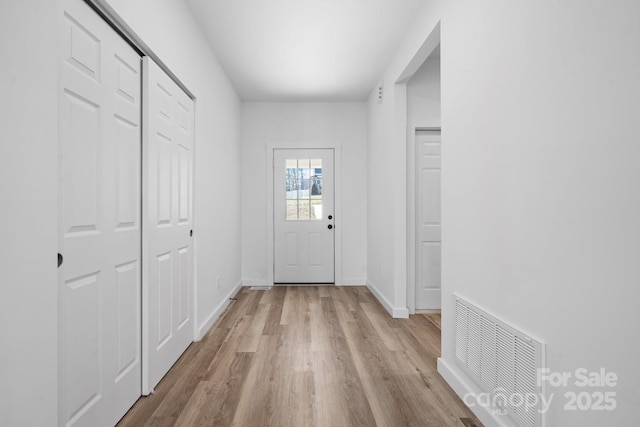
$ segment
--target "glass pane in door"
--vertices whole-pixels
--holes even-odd
[[[323,218],[322,209],[322,159],[286,159],[285,164],[286,220],[302,221],[309,220],[319,220]]]

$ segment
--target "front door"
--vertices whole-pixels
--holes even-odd
[[[60,39],[59,142],[59,246],[63,262],[59,269],[59,426],[113,426],[139,397],[141,390],[141,215],[140,211],[141,95],[141,58],[128,44],[81,0],[66,0],[63,4]]]
[[[417,165],[417,216],[416,279],[416,309],[441,309],[441,138],[440,131],[418,131],[416,135]]]
[[[319,283],[335,283],[334,262],[334,228],[335,224],[334,207],[334,149],[274,149],[274,282],[294,284]]]

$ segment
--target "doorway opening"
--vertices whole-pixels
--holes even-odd
[[[442,144],[441,140],[440,47],[438,43],[408,80],[406,85],[407,91],[407,211],[408,215],[407,230],[407,303],[410,313],[423,310],[439,310],[441,306],[441,249],[442,245],[440,216],[441,206],[441,172]]]

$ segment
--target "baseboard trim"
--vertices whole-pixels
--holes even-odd
[[[463,401],[475,415],[486,427],[517,427],[515,423],[506,416],[498,414],[493,412],[491,407],[476,404],[472,407],[468,406],[468,402],[475,402],[475,397],[465,398],[466,395],[480,396],[484,393],[475,383],[462,372],[441,357],[437,359],[437,371],[444,379],[454,391]]]
[[[268,284],[268,283],[266,279],[244,279],[246,280],[242,280],[242,286],[252,287],[255,286],[260,287],[271,286],[274,284]]]
[[[383,306],[393,318],[409,318],[409,312],[408,308],[404,307],[394,307],[378,290],[368,279],[365,283],[367,287]]]
[[[408,308],[394,308],[392,317],[393,316],[395,318],[402,318],[406,319],[409,318],[409,312]]]
[[[338,286],[365,286],[366,284],[366,279],[362,278],[346,278],[348,279],[343,279],[338,283],[335,284]]]
[[[224,311],[230,303],[231,298],[235,297],[240,290],[243,286],[243,282],[239,281],[236,285],[231,291],[221,302],[216,308],[208,317],[205,321],[198,329],[197,337],[196,341],[200,341],[213,324]]]

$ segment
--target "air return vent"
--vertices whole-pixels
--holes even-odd
[[[456,295],[454,316],[455,338],[454,342],[456,361],[477,383],[483,390],[491,396],[489,409],[497,413],[508,415],[519,427],[542,427],[542,416],[540,412],[540,396],[543,391],[537,384],[537,370],[543,367],[544,345],[492,316]]]

